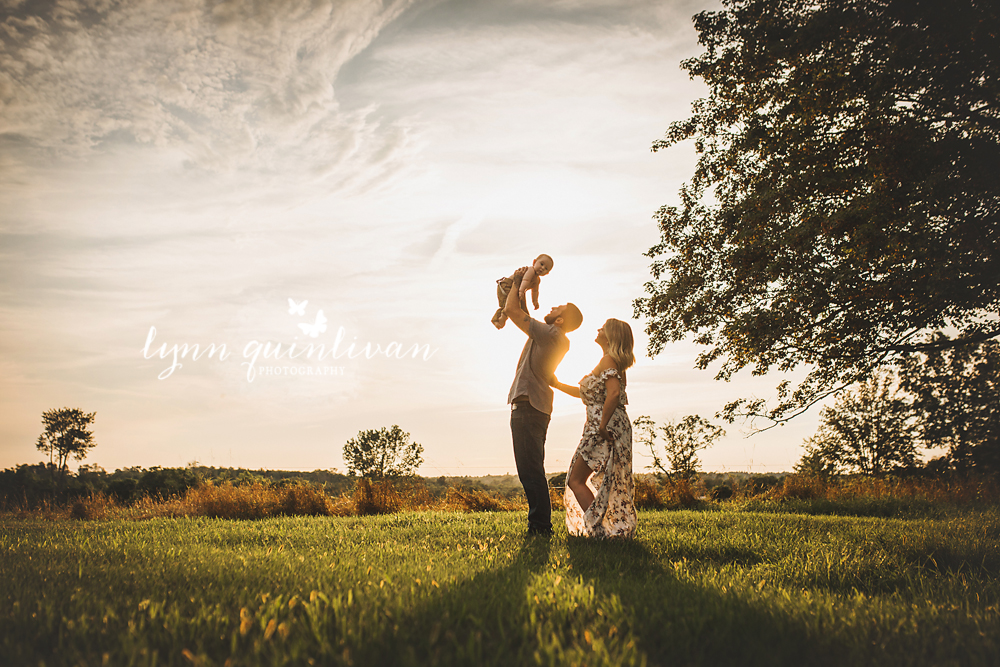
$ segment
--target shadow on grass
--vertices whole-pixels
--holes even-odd
[[[552,539],[526,538],[516,556],[507,564],[453,584],[410,607],[402,617],[382,626],[379,634],[350,649],[356,664],[432,665],[625,664],[672,665],[833,665],[865,663],[857,654],[859,647],[845,646],[841,639],[821,636],[780,609],[751,602],[733,593],[690,583],[677,575],[672,561],[655,554],[639,541],[602,541],[561,537]],[[710,554],[700,549],[698,558],[720,568],[728,563],[742,565],[760,560],[756,554],[735,550]],[[568,546],[570,569],[554,568],[550,556],[557,556]]]
[[[537,574],[546,568],[552,546],[550,538],[525,536],[513,559],[503,566],[483,572],[467,580],[443,585],[439,593],[423,599],[389,625],[382,625],[383,632],[350,651],[354,664],[433,665],[518,665],[534,663],[535,644],[531,637],[532,619],[528,602],[528,590]]]
[[[573,538],[518,538],[485,548],[479,537],[500,533],[504,521],[478,521],[478,536],[461,539],[462,559],[475,559],[475,575],[434,585],[401,576],[382,593],[381,581],[363,589],[350,568],[337,572],[353,585],[355,604],[346,601],[346,588],[318,578],[314,585],[331,593],[332,603],[306,595],[294,603],[288,596],[304,580],[294,574],[301,557],[274,559],[275,577],[248,576],[236,558],[189,573],[186,568],[198,559],[175,559],[161,548],[130,577],[128,562],[144,552],[140,545],[164,535],[154,524],[138,538],[90,556],[117,559],[101,583],[129,600],[124,606],[110,601],[117,614],[97,629],[69,632],[67,623],[100,617],[103,609],[71,604],[86,579],[69,549],[46,556],[53,569],[39,570],[44,541],[54,529],[29,524],[22,532],[37,559],[30,564],[12,554],[4,565],[33,578],[34,596],[22,594],[24,576],[12,576],[0,600],[14,594],[35,604],[49,592],[43,620],[8,610],[7,636],[0,639],[1,664],[37,664],[42,656],[49,665],[98,664],[102,652],[110,652],[112,664],[188,664],[187,650],[203,664],[272,665],[340,665],[607,665],[851,665],[996,664],[995,616],[983,613],[969,621],[963,611],[923,613],[892,610],[893,601],[856,602],[857,589],[841,588],[847,595],[824,597],[823,581],[785,582],[785,590],[747,588],[745,573],[766,552],[729,545],[717,546],[695,534],[624,541],[602,541]],[[238,525],[222,524],[209,534],[184,521],[192,536],[172,538],[175,544],[230,543],[237,533],[255,547],[272,544],[274,538],[310,522]],[[457,517],[425,521],[416,517],[379,520],[381,528],[414,525],[406,540],[430,540],[425,525],[445,532],[440,547],[455,547],[455,526],[473,523]],[[253,617],[244,634],[240,604],[226,610],[225,601],[248,586],[285,594],[250,606]],[[320,537],[331,542],[338,530],[372,530],[365,522],[347,521]],[[96,526],[85,528],[89,536],[112,541],[115,532]],[[872,587],[890,580],[885,572],[871,572]],[[330,558],[351,558],[350,547]],[[212,603],[201,604],[200,589]],[[687,525],[683,515],[673,524]]]
[[[602,598],[615,597],[621,601],[632,634],[651,665],[837,665],[855,662],[848,647],[814,636],[805,628],[780,610],[751,603],[732,592],[705,587],[682,580],[674,568],[674,562],[653,553],[641,541],[602,541],[570,537],[568,545],[574,573],[593,582],[597,593]],[[742,564],[759,560],[754,554],[733,553],[731,563]],[[707,560],[716,565],[724,565],[727,555],[720,553]]]
[[[671,560],[681,560],[685,559],[702,563],[709,563],[721,566],[732,564],[747,567],[755,565],[765,561],[754,549],[738,547],[733,545],[715,546],[703,545],[695,542],[673,545],[671,552]],[[571,544],[578,538],[570,538]]]

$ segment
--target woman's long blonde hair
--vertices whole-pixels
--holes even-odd
[[[604,333],[608,340],[608,355],[622,374],[635,363],[635,359],[633,350],[634,342],[632,331],[628,323],[615,319],[608,319],[604,326]]]

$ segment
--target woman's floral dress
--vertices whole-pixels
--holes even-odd
[[[580,381],[581,397],[586,407],[587,417],[581,441],[570,463],[571,471],[577,457],[582,457],[594,471],[587,483],[594,493],[594,501],[584,514],[574,492],[567,486],[565,490],[566,523],[569,534],[598,537],[631,537],[635,531],[637,518],[634,502],[634,483],[632,471],[632,443],[631,424],[624,408],[627,403],[624,382],[621,386],[619,405],[610,419],[607,427],[614,439],[613,444],[601,437],[599,430],[607,393],[605,384],[608,377],[621,378],[618,369],[604,370],[598,377],[591,373]]]

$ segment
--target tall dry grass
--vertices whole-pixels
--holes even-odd
[[[69,506],[69,514],[72,518],[85,520],[106,519],[115,507],[114,500],[100,492],[93,492],[88,495],[75,499]]]
[[[664,501],[657,485],[648,479],[641,477],[636,477],[634,481],[635,486],[634,499],[636,508],[641,509],[660,509],[664,507]]]
[[[357,481],[353,496],[354,509],[357,515],[364,515],[387,514],[397,512],[402,508],[403,502],[402,498],[390,480],[384,480],[373,482],[365,478],[361,478]]]
[[[680,479],[678,480],[667,480],[661,485],[660,490],[663,507],[669,509],[685,509],[693,507],[699,502],[699,498],[707,496],[707,491],[700,482],[693,484],[689,479]]]
[[[476,512],[493,511],[512,511],[524,507],[524,503],[506,498],[499,494],[460,486],[456,486],[448,489],[444,499],[444,509],[452,511]],[[550,486],[550,500],[555,495]]]
[[[771,499],[822,500],[835,501],[858,500],[918,500],[934,503],[942,503],[963,505],[977,503],[995,504],[1000,503],[1000,489],[994,480],[987,478],[924,478],[918,477],[896,478],[890,477],[880,478],[858,476],[834,478],[792,474],[785,477],[782,484],[771,488],[764,495]]]
[[[283,487],[260,482],[241,485],[207,483],[167,499],[144,497],[128,505],[120,505],[110,496],[95,492],[64,505],[45,503],[36,509],[15,511],[15,516],[54,519],[146,519],[156,517],[200,516],[231,519],[258,519],[280,516],[353,516],[427,510],[474,512],[523,510],[526,505],[523,497],[511,497],[467,487],[451,487],[443,497],[434,497],[419,480],[370,480],[361,478],[351,492],[330,497],[320,486],[304,484]],[[891,512],[896,505],[920,507],[979,504],[1000,504],[1000,486],[990,479],[868,478],[825,478],[794,474],[786,476],[782,483],[762,491],[751,485],[736,488],[734,502],[770,504],[777,507],[790,503],[812,503],[819,509],[864,510],[863,504],[872,504],[871,511]],[[635,476],[635,504],[638,509],[685,509],[706,501],[710,494],[703,484],[682,480],[659,481],[648,476]],[[549,487],[553,511],[563,510],[564,488]]]
[[[146,519],[156,517],[202,516],[231,519],[258,519],[279,516],[322,516],[355,514],[352,504],[327,496],[320,487],[305,485],[277,487],[262,483],[235,485],[229,482],[218,485],[209,483],[187,490],[184,494],[165,499],[144,497],[127,506],[119,505],[112,497],[97,492],[75,500],[66,509],[67,517],[86,520],[110,518],[133,519]]]
[[[112,497],[99,493],[80,498],[64,507],[43,508],[47,518],[105,519],[112,518],[141,520],[158,517],[202,516],[216,518],[253,520],[279,516],[357,516],[434,509],[460,509],[453,500],[434,498],[423,484],[409,480],[372,480],[360,478],[352,492],[329,496],[321,487],[305,484],[282,487],[260,482],[239,485],[228,482],[221,484],[207,483],[167,499],[143,497],[128,505],[119,505]],[[39,516],[39,511],[29,511],[29,516]]]
[[[220,485],[208,483],[188,490],[174,510],[175,513],[187,516],[205,516],[215,518],[242,519],[257,519],[278,516],[304,515],[309,516],[321,515],[326,516],[335,514],[334,502],[319,488],[305,485],[290,486],[282,488],[258,482],[246,485],[237,486],[227,482]]]

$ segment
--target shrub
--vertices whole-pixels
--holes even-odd
[[[233,519],[257,519],[275,516],[281,501],[278,489],[259,483],[235,487],[230,481],[219,485],[210,483],[188,490],[179,507],[181,514]]]
[[[826,498],[828,491],[826,481],[824,477],[816,475],[789,474],[780,486],[775,486],[770,489],[769,495],[774,498],[780,499],[784,498],[805,499]]]
[[[659,509],[664,507],[664,502],[655,483],[647,478],[635,477],[635,490],[634,501],[637,509]]]
[[[199,486],[200,481],[196,474],[189,469],[179,468],[166,468],[154,467],[147,470],[139,480],[136,491],[147,496],[165,499],[173,496],[182,495],[188,490]]]
[[[70,516],[75,519],[86,520],[102,519],[107,517],[109,513],[115,506],[114,501],[103,493],[95,492],[85,496],[79,497],[73,501],[70,507]]]
[[[440,504],[439,500],[431,491],[422,479],[413,477],[398,477],[392,479],[393,486],[399,497],[400,509],[414,511],[433,509]]]
[[[336,497],[330,499],[330,515],[343,517],[346,516],[354,516],[356,513],[356,509],[353,495],[346,492]]]
[[[136,498],[139,481],[134,478],[121,478],[111,480],[107,486],[107,492],[117,503],[124,504],[132,502]]]
[[[402,504],[402,499],[394,487],[391,480],[374,481],[364,477],[357,480],[354,491],[353,500],[355,512],[359,515],[386,514],[400,511]]]
[[[450,488],[446,495],[445,502],[448,507],[468,512],[495,511],[506,511],[514,509],[515,505],[510,501],[498,495],[491,494],[485,491],[459,486]],[[552,499],[554,489],[550,489],[550,499]]]
[[[283,496],[279,504],[279,514],[291,516],[329,516],[332,512],[332,504],[329,498],[321,488],[305,484],[294,484],[281,489],[280,492]]]
[[[682,507],[689,508],[693,506],[697,503],[697,499],[694,488],[688,479],[667,480],[662,487],[662,497],[664,500],[664,507],[674,509]]]
[[[717,501],[729,499],[733,496],[733,490],[727,485],[723,484],[712,488],[710,495],[711,499]]]
[[[566,488],[564,483],[562,486],[557,487],[550,485],[548,490],[549,490],[551,509],[556,511],[565,510],[565,499]]]
[[[24,510],[43,505],[59,498],[61,488],[56,481],[58,472],[53,464],[20,464],[15,468],[11,468],[0,471],[0,506],[7,508],[18,508]]]

